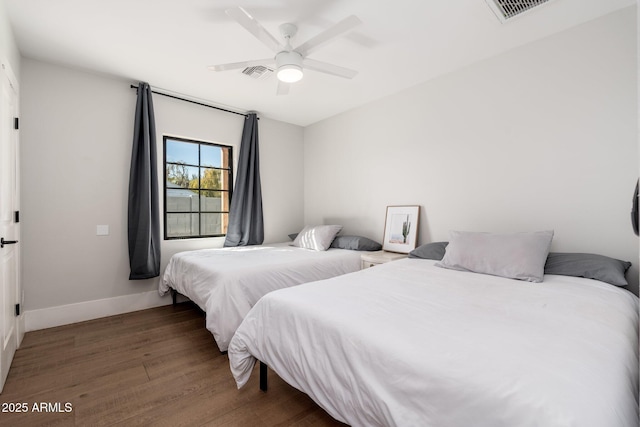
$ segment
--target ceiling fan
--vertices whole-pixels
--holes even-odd
[[[272,58],[268,58],[210,66],[209,69],[216,71],[223,71],[263,65],[264,66],[275,65],[278,82],[277,95],[283,95],[288,93],[290,84],[299,81],[303,76],[303,69],[309,69],[340,77],[352,79],[358,72],[335,65],[307,58],[310,54],[326,43],[360,24],[360,19],[353,15],[346,18],[327,29],[295,48],[291,44],[291,40],[297,32],[296,25],[289,23],[282,24],[279,28],[285,43],[281,43],[242,7],[226,9],[226,14],[233,18],[243,27],[277,54]]]

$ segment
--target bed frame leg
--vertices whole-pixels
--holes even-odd
[[[175,289],[171,288],[170,289],[170,290],[172,298],[172,305],[175,307],[177,304],[177,292]]]
[[[268,387],[267,378],[267,365],[261,361],[260,362],[260,390],[266,392]]]

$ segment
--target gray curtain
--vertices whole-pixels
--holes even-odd
[[[255,112],[247,115],[244,126],[241,144],[236,182],[231,202],[228,227],[224,247],[254,245],[263,243],[264,237],[262,202],[260,174],[259,169],[258,119]]]
[[[156,143],[155,123],[151,89],[148,83],[140,82],[138,88],[130,175],[128,201],[128,237],[130,268],[129,280],[144,279],[160,276],[160,224]]]

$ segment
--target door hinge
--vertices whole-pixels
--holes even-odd
[[[15,223],[19,223],[20,221],[20,212],[18,211],[14,211],[14,221]]]
[[[15,304],[15,314],[16,316],[20,316],[21,311],[21,307],[19,303],[17,304]]]
[[[19,119],[20,118],[16,117],[14,119],[14,129],[17,130],[19,129]]]

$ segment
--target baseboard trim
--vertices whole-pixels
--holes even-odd
[[[161,297],[157,290],[147,292],[65,305],[34,310],[25,310],[24,314],[25,328],[26,332],[59,326],[125,313],[172,304],[171,297]]]

